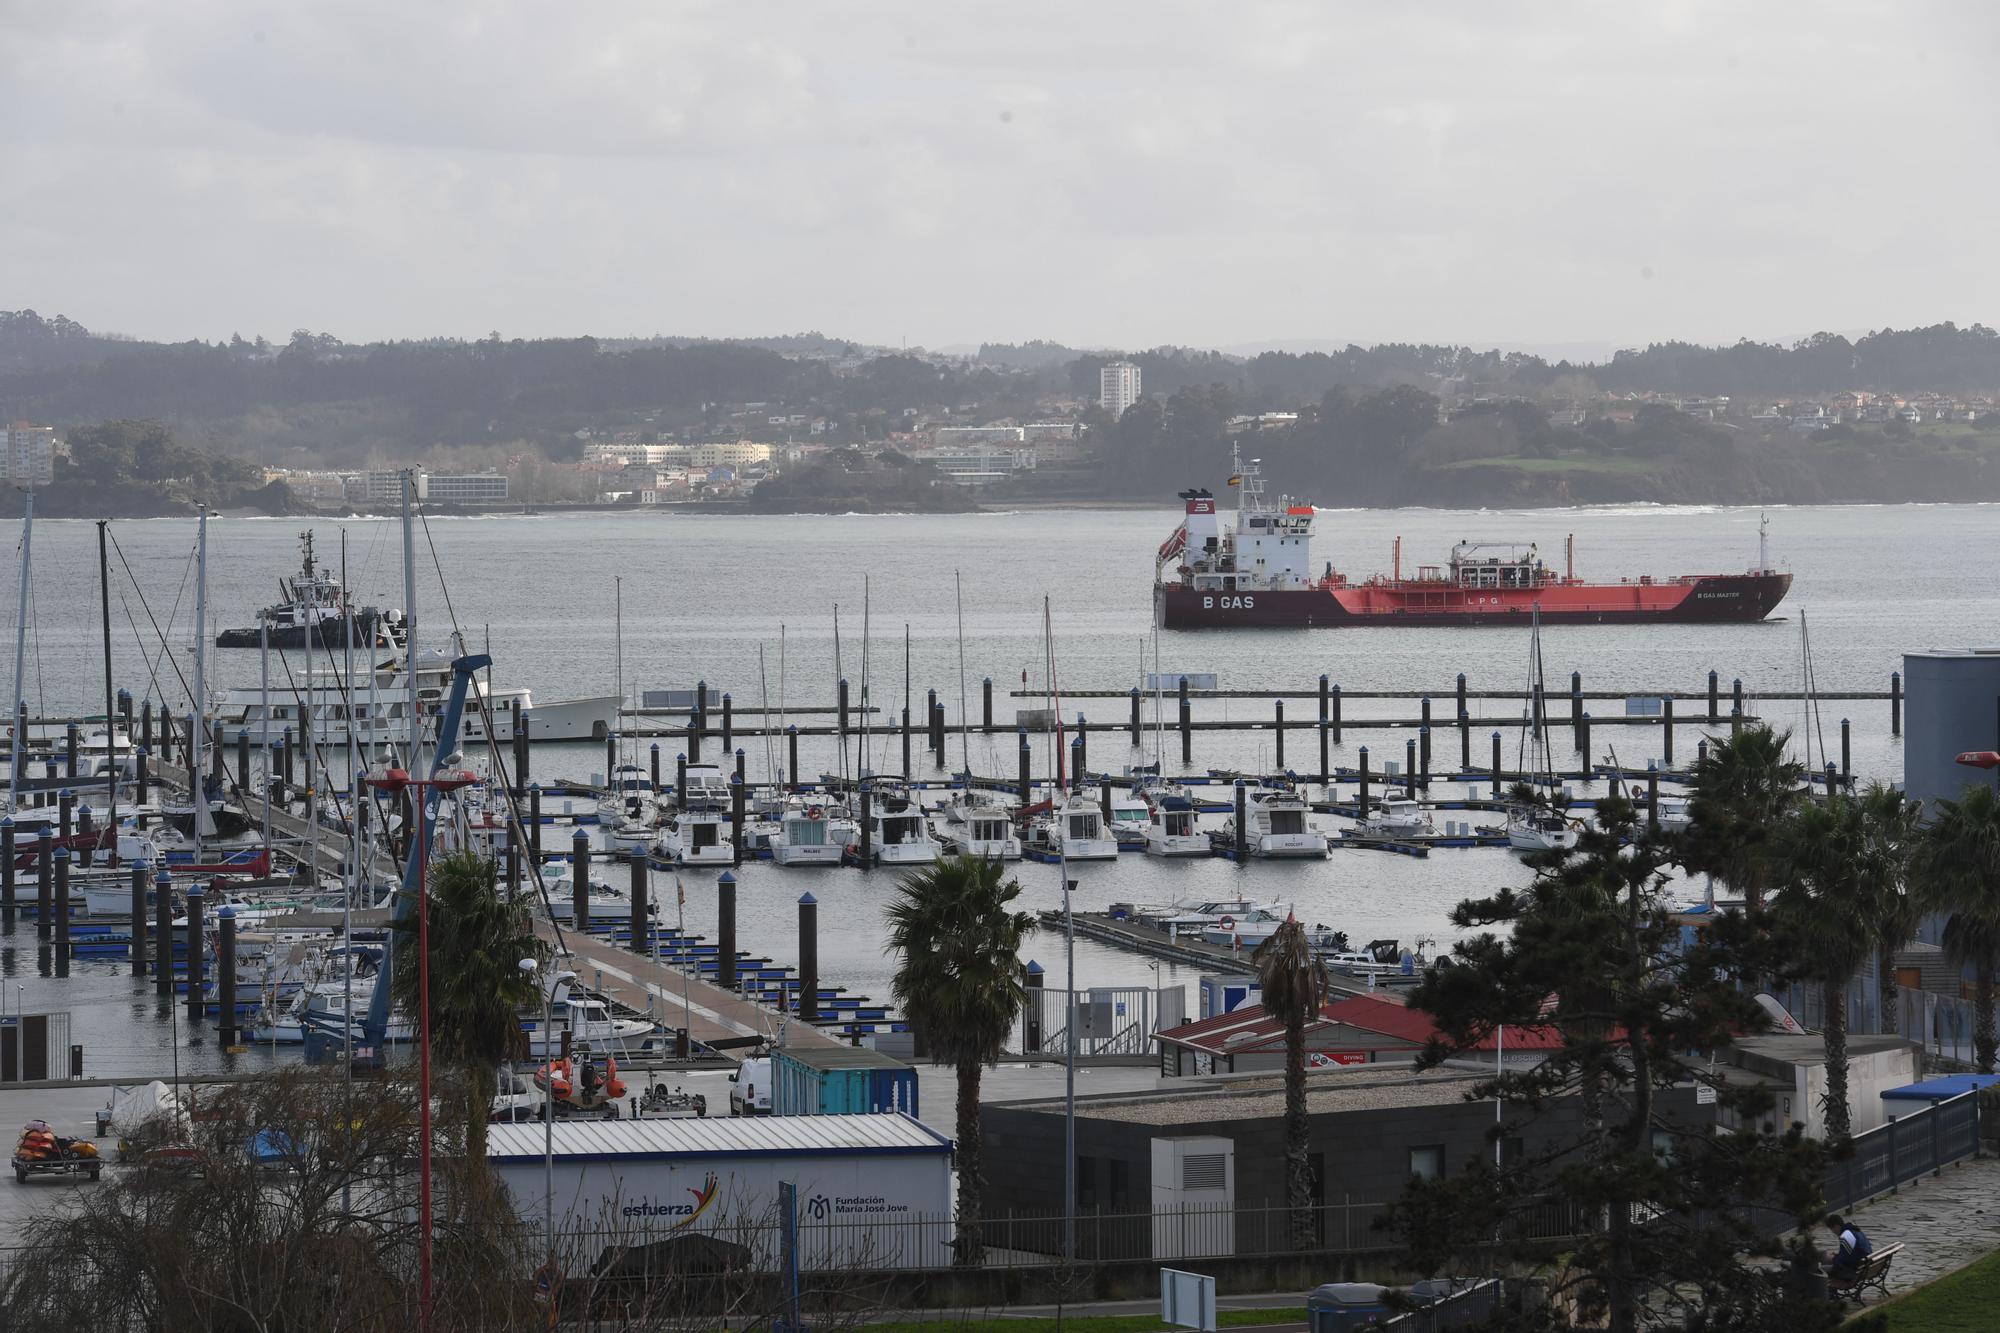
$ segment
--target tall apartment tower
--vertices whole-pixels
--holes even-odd
[[[1105,364],[1100,371],[1100,389],[1099,402],[1104,411],[1115,420],[1140,399],[1142,391],[1140,366],[1123,361]]]

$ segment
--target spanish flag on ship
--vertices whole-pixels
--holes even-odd
[[[1242,476],[1239,474],[1230,476],[1227,481],[1227,485],[1233,487],[1242,485]]]

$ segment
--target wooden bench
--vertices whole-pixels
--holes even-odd
[[[1845,1280],[1834,1279],[1829,1282],[1829,1290],[1832,1295],[1852,1298],[1860,1304],[1866,1292],[1872,1290],[1887,1298],[1886,1282],[1894,1257],[1905,1247],[1901,1241],[1874,1250],[1860,1265],[1853,1275]]]

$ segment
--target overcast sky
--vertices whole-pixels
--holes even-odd
[[[507,3],[503,0],[358,0],[256,4],[217,0],[0,0],[0,307],[65,313],[92,327],[162,338],[325,330],[344,336],[825,333],[930,346],[1043,337],[1090,345],[1234,345],[1318,339],[1465,341],[1536,346],[1793,336],[1813,330],[2000,319],[1993,237],[2000,212],[2000,15],[1985,5],[1140,3]]]

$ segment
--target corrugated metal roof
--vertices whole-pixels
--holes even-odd
[[[761,1156],[794,1154],[949,1153],[952,1141],[908,1115],[896,1114],[560,1121],[553,1126],[554,1156],[560,1158]],[[488,1160],[497,1163],[543,1160],[546,1127],[538,1123],[493,1124],[488,1131]]]

